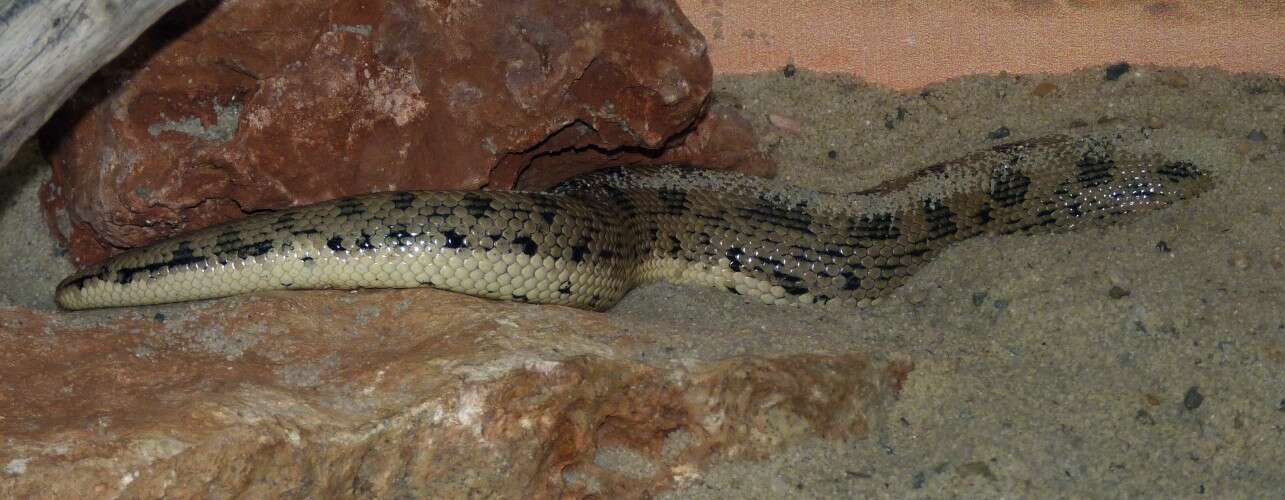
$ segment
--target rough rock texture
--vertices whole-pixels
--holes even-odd
[[[628,148],[620,151],[605,151],[590,147],[577,149],[574,154],[538,156],[530,159],[530,164],[515,181],[516,187],[522,189],[543,189],[576,174],[588,172],[607,164],[616,165],[624,164],[639,165],[676,163],[735,170],[754,175],[775,176],[777,166],[761,149],[748,119],[730,103],[712,100],[705,113],[692,129],[668,147],[659,151],[653,151]],[[497,170],[492,179],[506,179],[511,170]]]
[[[84,497],[91,496],[404,497],[642,495],[680,483],[710,457],[755,457],[812,437],[849,438],[865,436],[911,369],[905,362],[873,360],[858,354],[795,354],[651,365],[635,360],[652,341],[645,325],[623,324],[604,315],[571,309],[495,302],[438,291],[404,291],[275,293],[184,308],[145,308],[132,315],[44,313],[23,309],[0,310],[0,370],[11,383],[0,385],[0,497]]]
[[[68,242],[71,255],[81,264],[97,261],[116,251],[260,210],[307,203],[359,193],[397,189],[506,188],[544,184],[604,162],[669,162],[662,148],[681,145],[705,109],[712,76],[703,39],[669,0],[628,0],[587,4],[552,0],[529,2],[366,1],[348,2],[191,1],[164,18],[133,47],[92,79],[43,131],[42,141],[55,169],[43,197],[50,225]],[[735,119],[702,128],[686,150],[671,154],[677,160],[702,159],[709,168],[726,165],[718,151],[704,152],[701,145],[755,151]],[[744,169],[761,172],[771,167],[758,156],[730,160]],[[533,164],[539,167],[528,182],[518,182]],[[708,137],[711,132],[728,135],[728,140]]]

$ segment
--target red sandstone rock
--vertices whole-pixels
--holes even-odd
[[[907,366],[854,354],[787,354],[657,366],[636,362],[637,350],[657,340],[638,325],[575,309],[490,301],[435,290],[394,290],[353,293],[330,291],[276,293],[148,310],[140,314],[50,313],[0,308],[0,378],[21,382],[0,385],[0,498],[173,497],[468,497],[644,496],[696,475],[710,458],[755,458],[812,438],[843,439],[865,437],[906,375]],[[633,456],[638,465],[628,469],[603,457],[612,454]]]
[[[748,119],[730,105],[713,102],[694,128],[670,141],[663,149],[642,151],[635,148],[605,151],[583,145],[572,146],[575,154],[537,156],[510,163],[503,163],[493,173],[492,179],[506,185],[512,184],[521,189],[544,189],[575,175],[592,171],[606,165],[648,165],[681,164],[728,169],[750,174],[770,177],[776,174],[775,162],[764,152],[759,150],[757,138]]]
[[[79,264],[97,261],[115,252],[262,209],[274,209],[366,192],[398,189],[513,188],[534,163],[533,179],[560,179],[617,156],[661,157],[664,146],[682,143],[703,110],[712,77],[703,39],[669,0],[635,0],[586,4],[554,1],[415,2],[407,0],[339,2],[231,0],[185,4],[144,35],[136,45],[93,78],[41,133],[55,171],[43,195],[47,216]],[[706,137],[711,129],[736,144],[751,138],[733,126],[698,127],[696,145],[730,142]],[[707,167],[725,167],[714,150],[701,157]],[[742,158],[731,163],[761,172],[768,163],[749,165]]]

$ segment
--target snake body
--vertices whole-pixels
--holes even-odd
[[[129,251],[65,279],[56,289],[56,303],[67,309],[138,305],[221,297],[266,290],[432,287],[491,298],[567,305],[598,310],[608,309],[636,285],[659,281],[706,285],[754,297],[769,303],[857,305],[888,293],[948,245],[979,234],[1048,232],[1119,220],[1207,190],[1212,179],[1192,163],[1131,154],[1098,138],[1053,136],[1002,145],[930,167],[866,191],[847,194],[818,193],[736,174],[672,166],[610,169],[581,176],[545,192],[449,191],[377,193],[255,215]]]

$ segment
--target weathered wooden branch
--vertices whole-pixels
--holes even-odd
[[[120,53],[148,27],[182,0],[0,0],[0,166],[6,165],[16,152],[77,88],[98,69]]]

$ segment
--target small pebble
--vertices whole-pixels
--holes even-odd
[[[1258,129],[1254,129],[1247,134],[1246,138],[1251,141],[1257,142],[1261,142],[1266,140],[1267,138],[1264,132]]]
[[[798,121],[794,119],[780,115],[774,114],[768,114],[768,120],[770,124],[779,129],[796,134],[800,133],[802,130],[802,124]]]
[[[984,292],[975,292],[972,296],[972,301],[973,305],[979,307],[985,303],[988,293],[983,291]]]
[[[1059,89],[1056,85],[1050,82],[1043,82],[1034,87],[1030,94],[1039,97],[1043,97],[1054,93]]]
[[[1118,286],[1112,286],[1108,291],[1108,296],[1111,298],[1117,300],[1128,296],[1132,293],[1130,291]]]
[[[987,138],[991,140],[996,140],[1005,138],[1011,135],[1010,129],[1004,126],[1002,126],[995,130],[988,133]]]
[[[1135,421],[1140,424],[1150,426],[1155,425],[1155,421],[1153,417],[1144,409],[1139,409],[1135,415]]]
[[[1235,147],[1235,152],[1238,154],[1243,156],[1248,154],[1251,149],[1251,145],[1247,142],[1238,142]]]
[[[837,159],[838,155],[837,151],[833,150],[829,150],[826,155],[829,159],[833,160]]]
[[[165,314],[158,312],[153,317],[154,321],[158,322],[162,322],[166,321],[167,318],[166,318]]]
[[[1105,70],[1104,75],[1104,79],[1108,81],[1117,81],[1122,76],[1130,71],[1131,67],[1127,62],[1121,62],[1108,66]]]
[[[992,304],[995,309],[999,311],[1006,309],[1010,302],[1008,299],[997,299]]]
[[[1163,76],[1162,75],[1161,82],[1166,85],[1175,88],[1186,88],[1189,84],[1188,79],[1183,75],[1179,73],[1170,73]]]
[[[906,297],[908,302],[913,305],[918,305],[927,301],[928,295],[928,290],[920,288],[909,292]]]
[[[1185,393],[1183,401],[1183,406],[1188,410],[1194,410],[1200,407],[1204,400],[1204,396],[1199,391],[1198,387],[1192,386]]]
[[[1151,129],[1161,129],[1166,126],[1166,122],[1158,117],[1153,116],[1148,118],[1147,127]]]
[[[1248,256],[1242,253],[1236,253],[1231,256],[1229,260],[1229,264],[1236,268],[1240,270],[1246,270],[1249,266],[1249,260]]]
[[[1166,241],[1162,240],[1158,241],[1155,247],[1157,251],[1164,253],[1170,253],[1171,249]]]
[[[788,78],[796,75],[797,71],[796,66],[792,63],[788,63],[783,70],[783,75]]]
[[[1114,124],[1122,121],[1122,119],[1114,116],[1105,115],[1098,118],[1097,122],[1099,125],[1103,125]]]

